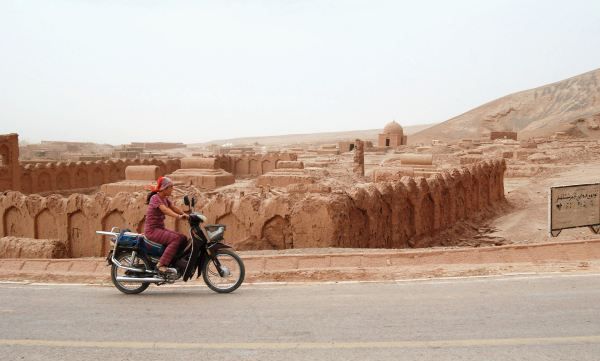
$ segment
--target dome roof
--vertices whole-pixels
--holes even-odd
[[[383,132],[385,134],[403,134],[403,129],[401,125],[394,121],[393,121],[389,123],[384,127]]]

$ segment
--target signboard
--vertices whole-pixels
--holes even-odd
[[[549,224],[551,236],[557,237],[563,229],[582,227],[589,227],[596,234],[600,229],[600,183],[594,184],[587,184],[551,187],[549,198]]]

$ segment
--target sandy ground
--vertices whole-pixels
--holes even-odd
[[[497,218],[490,223],[490,228],[495,230],[488,235],[506,239],[513,243],[537,243],[551,241],[565,241],[579,239],[594,239],[599,237],[586,228],[581,228],[565,230],[557,237],[551,237],[548,231],[548,196],[551,186],[588,183],[597,183],[600,179],[600,159],[598,161],[556,168],[551,174],[546,173],[532,178],[505,178],[505,192],[507,200],[513,208],[506,214]]]

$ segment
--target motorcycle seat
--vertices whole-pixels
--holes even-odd
[[[145,248],[149,255],[154,256],[160,256],[164,253],[165,246],[159,243],[155,242],[154,242],[149,239],[144,235],[143,237],[144,245],[145,243]]]

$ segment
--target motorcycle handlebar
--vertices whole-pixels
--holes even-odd
[[[189,219],[190,223],[194,221],[198,222],[199,223],[205,222],[207,221],[207,217],[204,216],[204,215],[196,213],[193,213],[189,215]]]

